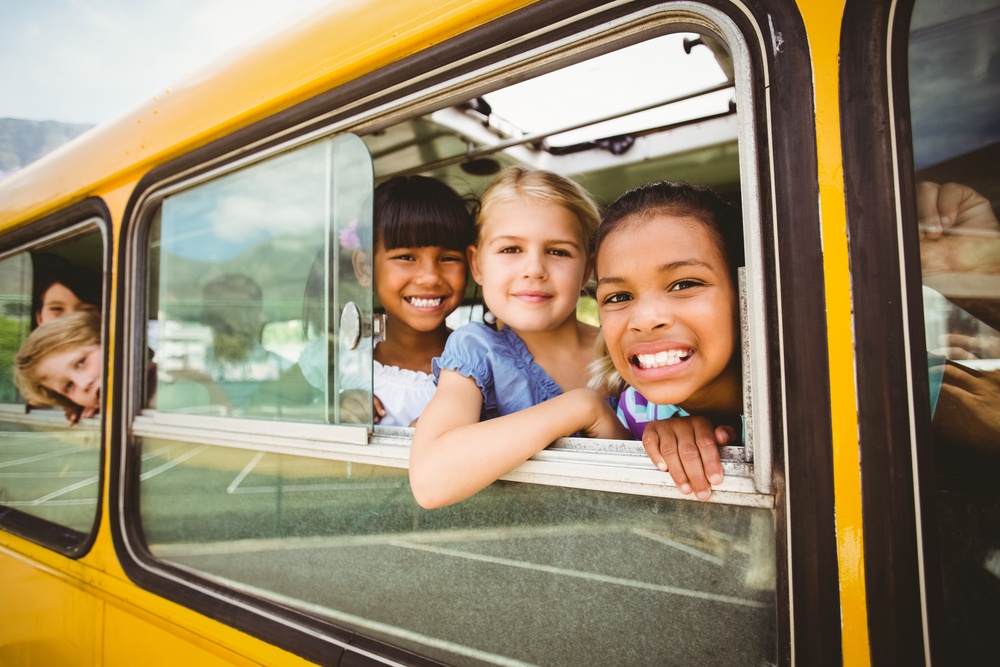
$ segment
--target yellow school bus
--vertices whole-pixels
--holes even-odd
[[[0,394],[0,665],[891,665],[988,663],[1000,601],[1000,489],[993,474],[998,444],[997,205],[1000,201],[1000,1],[986,0],[417,0],[335,2],[300,24],[230,54],[146,103],[0,182],[1,341]],[[393,175],[424,174],[474,198],[508,164],[555,171],[580,181],[603,206],[636,183],[665,179],[709,185],[741,207],[747,260],[741,284],[745,443],[722,451],[727,478],[704,504],[683,496],[635,442],[563,438],[477,495],[448,508],[424,511],[412,499],[406,472],[412,429],[373,424],[372,414],[343,409],[344,392],[371,392],[373,346],[383,334],[371,288],[352,271],[346,236],[371,228],[373,186]],[[38,284],[54,263],[83,267],[102,277],[103,388],[100,412],[71,427],[62,411],[30,406],[12,384],[11,360],[34,325]],[[978,207],[975,222],[956,214],[927,222],[927,195]],[[233,362],[224,340],[240,317],[253,323],[255,342]],[[481,317],[481,298],[472,284],[454,325]],[[230,292],[206,289],[226,278]]]

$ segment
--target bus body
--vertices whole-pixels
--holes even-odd
[[[988,656],[992,621],[1000,610],[1000,533],[992,465],[999,444],[996,313],[999,229],[973,223],[956,254],[931,255],[917,200],[928,184],[961,183],[996,223],[1000,84],[1000,4],[995,0],[491,0],[391,3],[333,3],[304,22],[235,51],[138,108],[84,135],[0,183],[0,269],[4,363],[0,371],[0,663],[7,665],[624,665],[959,664]],[[708,185],[741,206],[747,261],[741,277],[745,444],[722,449],[726,478],[706,504],[684,497],[635,442],[563,438],[477,495],[448,509],[422,510],[412,499],[406,473],[412,429],[373,425],[370,399],[360,412],[345,408],[344,396],[372,394],[372,350],[382,333],[372,288],[352,270],[351,253],[371,251],[372,188],[390,175],[427,174],[474,198],[508,164],[551,170],[576,178],[603,206],[633,185],[664,178]],[[103,277],[102,342],[105,370],[100,414],[70,428],[62,411],[29,406],[13,385],[11,360],[34,326],[36,287],[52,265],[86,267]],[[225,333],[249,318],[256,341],[235,363],[224,352]],[[454,326],[482,317],[482,299],[472,282]],[[217,280],[256,285],[252,293],[210,296],[205,286]],[[594,301],[582,296],[579,313],[590,318]]]

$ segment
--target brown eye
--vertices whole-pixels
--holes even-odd
[[[670,285],[670,291],[678,291],[685,290],[704,285],[702,282],[696,280],[686,279],[675,282],[671,287]]]
[[[622,303],[627,302],[632,300],[632,296],[627,293],[614,293],[607,296],[602,302],[602,304],[607,304]]]

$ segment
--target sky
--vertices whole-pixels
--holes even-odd
[[[240,43],[295,21],[319,6],[336,0],[0,0],[0,118],[61,121],[70,123],[95,124],[107,121],[161,93],[176,81]]]

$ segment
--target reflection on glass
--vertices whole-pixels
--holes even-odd
[[[13,382],[13,361],[21,345],[27,337],[31,329],[32,279],[32,262],[29,253],[20,254],[0,260],[0,403],[18,403],[20,398]]]
[[[770,511],[517,483],[497,483],[467,501],[442,510],[424,511],[412,500],[406,470],[146,439],[144,443],[140,503],[146,542],[157,557],[224,584],[292,606],[448,664],[626,665],[738,665],[775,663],[774,538]]]
[[[333,315],[337,337],[333,394],[339,399],[332,402],[335,423],[346,423],[373,426],[372,360],[374,347],[372,281],[365,268],[372,265],[373,172],[367,146],[355,135],[343,135],[335,140],[333,147],[331,188],[335,241],[331,249],[334,271],[333,289],[335,309]]]
[[[48,410],[48,414],[32,423],[10,419],[6,414],[0,416],[0,430],[5,447],[0,448],[0,506],[13,508],[84,533],[89,533],[94,523],[100,484],[100,432],[96,420],[69,428],[61,410]]]
[[[911,24],[909,63],[915,163],[917,167],[917,202],[921,264],[924,287],[924,315],[930,372],[930,411],[933,427],[936,513],[945,609],[939,616],[947,625],[945,654],[956,663],[974,662],[993,649],[994,621],[1000,614],[1000,496],[995,477],[996,462],[1000,461],[1000,226],[996,213],[1000,208],[1000,181],[996,168],[1000,155],[1000,40],[1000,1],[974,0],[956,3],[939,0],[917,0]]]
[[[1000,101],[1000,43],[996,39],[1000,26],[1000,1],[974,0],[956,5],[929,0],[917,3],[911,25],[910,56],[910,86],[918,185],[917,200],[921,263],[925,289],[924,314],[931,371],[931,404],[937,444],[986,455],[1000,455],[1000,376],[1000,224],[995,213],[1000,202],[1000,183],[994,167],[1000,157],[1000,117],[995,113]]]
[[[311,144],[167,197],[150,233],[148,312],[150,317],[148,345],[155,353],[156,391],[147,404],[161,411],[299,421],[338,422],[333,407],[339,388],[330,371],[339,364],[357,367],[352,387],[370,393],[370,340],[366,372],[363,344],[358,351],[344,351],[339,361],[331,342],[338,329],[338,314],[347,300],[359,304],[370,322],[371,299],[344,267],[343,251],[333,244],[346,226],[370,226],[370,166],[365,173],[368,152],[357,138],[340,137]],[[366,416],[346,421],[370,423],[370,406]]]

